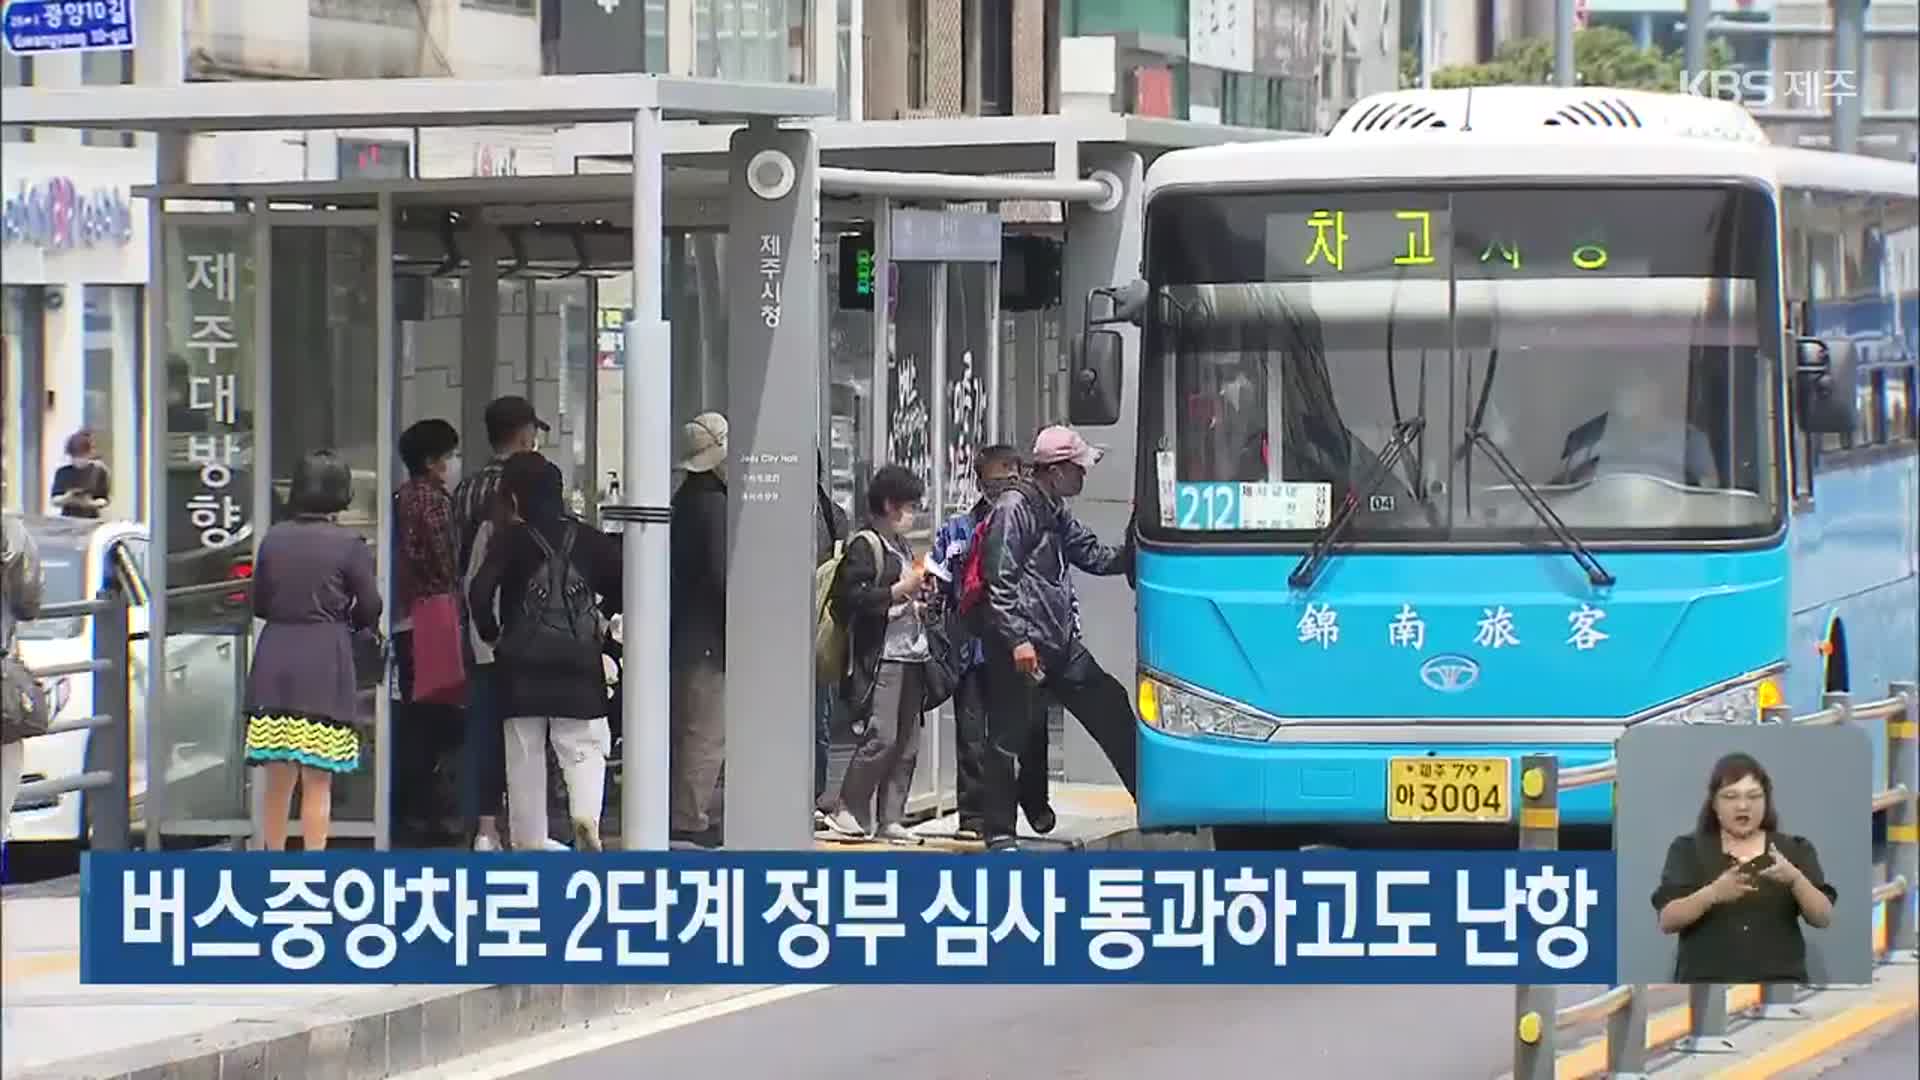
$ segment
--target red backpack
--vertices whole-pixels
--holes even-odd
[[[965,561],[958,579],[957,596],[957,608],[962,615],[969,614],[985,600],[987,591],[986,574],[984,564],[984,547],[993,516],[991,509],[976,525],[971,535]]]
[[[962,571],[958,576],[957,593],[957,608],[962,615],[969,614],[985,601],[987,593],[986,571],[984,566],[985,542],[995,513],[991,508],[973,530]],[[1041,506],[1046,505],[1043,496],[1029,483],[1023,480],[1013,482],[1012,488],[1021,492],[1024,498]]]

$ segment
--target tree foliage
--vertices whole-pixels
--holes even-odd
[[[1579,85],[1674,92],[1680,91],[1684,58],[1680,53],[1639,47],[1631,35],[1615,27],[1595,27],[1575,31],[1573,38],[1576,81]],[[1508,85],[1551,85],[1554,80],[1554,51],[1550,39],[1515,39],[1500,46],[1492,59],[1484,63],[1443,68],[1434,71],[1432,85],[1436,88],[1452,88]],[[1409,50],[1401,53],[1401,85],[1418,85],[1418,57]],[[1708,68],[1731,67],[1731,53],[1723,41],[1709,41]]]

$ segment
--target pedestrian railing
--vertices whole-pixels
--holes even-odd
[[[86,817],[91,827],[91,846],[98,850],[127,850],[131,825],[131,791],[128,773],[131,755],[128,597],[117,584],[109,584],[92,600],[45,605],[34,621],[92,618],[92,658],[33,669],[35,677],[45,680],[82,675],[91,676],[93,714],[54,721],[39,739],[81,730],[93,730],[82,771],[70,775],[45,777],[22,785],[15,797],[16,807],[78,791],[89,791]]]
[[[13,808],[29,807],[77,791],[89,792],[81,834],[95,850],[127,850],[132,829],[131,750],[132,742],[131,645],[149,638],[146,632],[129,632],[130,600],[118,583],[108,583],[93,600],[44,605],[32,623],[92,618],[91,659],[32,668],[33,674],[43,681],[88,674],[92,685],[92,714],[57,720],[38,739],[85,730],[92,731],[82,769],[74,774],[43,777],[20,785]],[[170,589],[166,596],[171,600],[218,594],[245,594],[250,587],[250,581],[221,581]]]
[[[1689,1019],[1686,1029],[1649,1037],[1650,986],[1621,984],[1580,1002],[1558,1007],[1555,986],[1517,986],[1515,996],[1513,1077],[1517,1080],[1555,1080],[1560,1032],[1605,1020],[1606,1075],[1616,1078],[1645,1077],[1649,1058],[1657,1052],[1710,1053],[1733,1050],[1728,1034],[1731,1017],[1744,1013],[1764,1017],[1788,1014],[1800,988],[1779,984],[1745,988],[1703,984],[1687,986]],[[1916,950],[1916,925],[1906,897],[1920,884],[1920,843],[1916,843],[1916,793],[1920,791],[1916,746],[1920,717],[1920,686],[1894,682],[1886,698],[1855,707],[1846,692],[1827,693],[1820,711],[1796,719],[1785,705],[1765,709],[1762,722],[1828,726],[1886,720],[1889,751],[1887,786],[1872,795],[1872,813],[1888,812],[1888,879],[1872,889],[1873,906],[1884,909],[1885,943],[1875,945],[1876,961]],[[1555,850],[1559,847],[1558,799],[1563,791],[1617,782],[1618,758],[1561,771],[1554,755],[1529,755],[1523,758],[1519,846],[1523,850]]]

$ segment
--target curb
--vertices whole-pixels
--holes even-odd
[[[9,1072],[9,1080],[345,1080],[374,1080],[440,1065],[510,1044],[648,1009],[675,1011],[726,1001],[764,988],[751,985],[722,986],[565,984],[451,987],[398,987],[378,992],[359,992],[313,1006],[299,1020],[236,1021],[202,1033],[143,1044],[58,1063]],[[1106,851],[1190,850],[1209,841],[1205,833],[1146,833],[1129,826],[1111,833],[1062,845],[1067,850]]]
[[[691,1007],[739,996],[753,987],[586,985],[565,985],[446,988],[403,988],[377,995],[357,995],[351,1005],[315,1008],[299,1020],[233,1023],[209,1032],[132,1047],[18,1072],[18,1080],[220,1080],[239,1076],[266,1080],[374,1080],[440,1064],[506,1044],[607,1018],[621,1012],[658,1006]]]

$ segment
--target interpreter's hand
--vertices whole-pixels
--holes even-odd
[[[1798,867],[1780,853],[1770,841],[1768,851],[1772,859],[1771,864],[1759,875],[1775,883],[1792,888],[1803,875]]]
[[[1037,651],[1031,643],[1023,642],[1013,648],[1012,658],[1015,669],[1023,675],[1032,675],[1039,671],[1040,666]]]
[[[1725,904],[1739,899],[1755,891],[1756,887],[1737,864],[1725,870],[1708,888],[1708,896],[1714,904]]]

